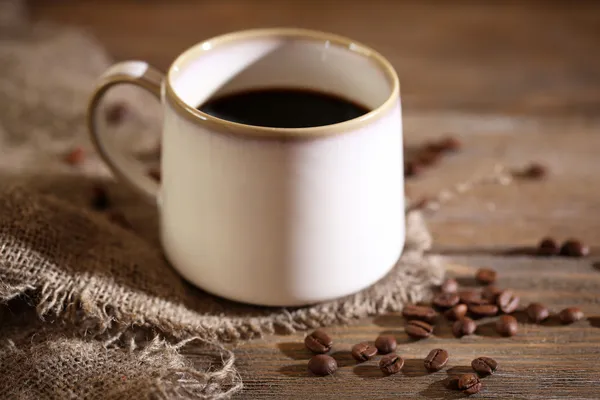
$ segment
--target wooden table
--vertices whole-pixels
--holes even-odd
[[[455,340],[445,325],[438,328],[435,337],[419,342],[409,341],[402,329],[403,321],[398,315],[369,318],[346,327],[331,327],[341,368],[334,377],[311,378],[305,370],[309,356],[301,344],[304,332],[288,336],[272,336],[240,345],[236,351],[245,389],[238,398],[319,398],[344,399],[429,398],[452,399],[463,395],[443,388],[442,381],[450,373],[466,370],[473,357],[489,354],[502,364],[497,374],[485,380],[486,388],[480,398],[600,399],[600,327],[600,264],[596,256],[600,242],[600,186],[598,178],[600,143],[600,4],[592,2],[565,3],[545,2],[491,4],[377,1],[258,1],[40,1],[32,1],[33,16],[89,28],[116,59],[145,59],[164,70],[179,52],[202,39],[242,28],[291,25],[326,30],[348,35],[377,48],[393,62],[401,77],[407,148],[452,131],[464,143],[464,150],[406,184],[411,197],[430,195],[468,179],[489,173],[498,162],[512,169],[538,160],[548,166],[551,174],[544,181],[480,186],[449,202],[427,217],[435,239],[435,251],[448,255],[448,273],[468,283],[477,267],[491,264],[500,274],[499,286],[513,287],[526,303],[540,300],[555,309],[578,304],[590,318],[571,326],[559,326],[554,319],[540,326],[525,324],[514,338],[497,338],[489,321],[482,321],[477,335]],[[575,235],[594,247],[591,258],[556,265],[549,260],[531,260],[497,254],[499,249],[534,244],[545,234],[561,240]],[[398,352],[408,360],[402,374],[383,378],[373,362],[356,365],[347,352],[353,343],[374,339],[381,331],[395,332],[401,344]],[[427,375],[421,360],[433,347],[444,347],[451,353],[451,370]]]

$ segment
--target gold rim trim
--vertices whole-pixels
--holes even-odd
[[[196,122],[200,120],[204,124],[208,124],[212,130],[228,134],[258,138],[286,140],[302,140],[335,135],[354,130],[363,126],[380,117],[395,104],[396,100],[399,96],[400,86],[397,74],[389,61],[379,53],[368,46],[343,36],[312,30],[292,28],[271,28],[240,31],[211,38],[189,48],[176,58],[169,68],[164,83],[166,100],[183,116]],[[377,108],[357,118],[335,124],[305,128],[278,128],[249,125],[234,122],[222,119],[203,112],[189,105],[176,94],[171,84],[171,74],[174,68],[190,59],[192,53],[200,55],[214,50],[217,46],[242,40],[253,39],[261,37],[283,37],[319,41],[328,41],[333,44],[362,55],[375,61],[383,71],[392,85],[392,89],[387,99]]]

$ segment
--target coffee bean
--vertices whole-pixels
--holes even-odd
[[[379,363],[379,367],[384,373],[389,375],[397,373],[403,368],[404,362],[403,358],[397,355],[392,353],[382,357]]]
[[[457,294],[453,293],[440,293],[433,298],[432,304],[440,308],[445,309],[450,308],[459,303],[460,298]]]
[[[491,303],[495,304],[498,296],[502,291],[501,289],[496,286],[492,285],[491,285],[484,287],[482,291],[482,297],[490,303]]]
[[[425,306],[408,305],[404,307],[402,313],[404,318],[408,320],[416,319],[425,321],[430,323],[434,322],[437,316],[437,312],[433,308]]]
[[[380,354],[387,354],[392,352],[396,349],[397,345],[397,341],[393,335],[379,335],[375,341],[375,346]]]
[[[563,324],[570,324],[575,322],[581,320],[584,316],[583,312],[578,308],[576,307],[570,307],[560,311],[559,316],[560,319]]]
[[[477,316],[482,317],[487,317],[494,316],[498,314],[498,308],[496,305],[487,303],[485,300],[485,303],[481,304],[476,303],[472,303],[468,305],[468,310]]]
[[[545,320],[549,317],[549,310],[543,305],[539,303],[531,303],[526,310],[529,320],[534,323],[539,323]]]
[[[110,206],[110,200],[107,192],[105,188],[101,186],[96,186],[92,188],[92,195],[91,204],[94,209],[100,211],[107,210]]]
[[[405,327],[405,332],[411,337],[417,339],[421,339],[429,337],[433,331],[433,327],[426,322],[418,320],[409,320]]]
[[[459,377],[458,384],[458,389],[469,395],[478,393],[481,389],[482,385],[480,379],[474,374],[464,374]]]
[[[478,357],[472,361],[471,365],[475,372],[477,372],[480,376],[484,376],[493,374],[496,370],[498,365],[496,361],[491,358],[487,357]]]
[[[121,123],[125,118],[127,116],[128,110],[125,104],[121,103],[117,103],[111,105],[106,108],[105,113],[105,118],[106,122],[110,125],[115,125]]]
[[[415,161],[409,161],[405,163],[404,168],[404,176],[407,177],[414,177],[419,175],[423,170],[423,166],[419,163]]]
[[[324,376],[334,374],[338,367],[336,360],[332,357],[328,355],[323,354],[319,354],[314,356],[309,360],[308,365],[308,369],[314,374],[320,376]]]
[[[362,342],[357,344],[352,347],[351,354],[356,361],[361,362],[367,361],[373,357],[377,354],[377,348],[371,345],[366,342]]]
[[[458,385],[459,377],[456,376],[452,376],[447,378],[443,381],[444,386],[448,389],[453,390],[458,390]]]
[[[454,336],[459,338],[466,335],[470,335],[474,333],[477,327],[476,323],[470,318],[466,317],[458,320],[453,324],[452,331]]]
[[[502,315],[496,323],[496,331],[500,334],[504,336],[512,336],[516,334],[518,329],[518,324],[516,318],[510,315]]]
[[[504,290],[497,298],[496,302],[501,312],[508,314],[513,313],[518,307],[520,302],[520,298],[513,293],[512,291],[508,290]]]
[[[318,329],[305,337],[304,341],[306,348],[315,353],[326,353],[331,350],[333,343],[332,339],[323,329]]]
[[[471,304],[481,300],[481,295],[479,292],[472,290],[464,290],[459,292],[460,302],[466,304]]]
[[[537,248],[537,255],[542,256],[553,256],[559,254],[559,248],[557,243],[554,239],[550,238],[543,238],[540,242]]]
[[[439,290],[443,293],[456,293],[458,290],[458,282],[454,279],[446,279],[441,285]]]
[[[449,356],[447,351],[443,349],[433,349],[427,356],[424,361],[425,368],[430,371],[433,372],[441,370],[446,364],[449,360]]]
[[[486,268],[481,268],[477,270],[475,277],[478,282],[486,285],[494,283],[496,279],[496,273],[497,272],[492,269]]]
[[[83,148],[81,147],[75,147],[66,154],[64,160],[67,164],[74,166],[79,165],[84,161],[85,157],[85,152]]]
[[[466,315],[468,308],[466,304],[458,304],[453,307],[445,312],[444,314],[447,319],[453,321],[458,320],[462,318]]]
[[[548,170],[545,166],[538,163],[533,163],[526,167],[520,175],[524,178],[533,179],[538,180],[543,178],[548,174]]]
[[[589,255],[589,248],[583,245],[579,240],[573,239],[569,239],[563,243],[560,249],[560,255],[570,257],[581,257]]]

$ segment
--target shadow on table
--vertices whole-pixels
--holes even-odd
[[[291,359],[298,360],[309,360],[313,355],[304,345],[304,343],[298,342],[281,342],[276,344],[281,352],[286,356]]]
[[[459,391],[454,387],[452,382],[455,382],[452,377],[447,377],[447,378],[433,382],[425,389],[419,392],[419,394],[425,397],[433,399],[458,399],[467,397],[468,396]]]
[[[308,377],[313,375],[308,371],[306,362],[302,364],[295,364],[287,365],[282,367],[278,370],[281,374],[292,377]]]

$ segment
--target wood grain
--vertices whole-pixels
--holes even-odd
[[[413,198],[434,193],[490,171],[499,163],[515,169],[536,160],[549,166],[550,174],[545,181],[479,186],[444,205],[441,210],[428,216],[437,249],[467,254],[452,257],[448,272],[468,284],[476,268],[489,265],[500,271],[500,285],[516,289],[525,302],[542,301],[556,311],[565,306],[580,305],[589,318],[570,326],[559,326],[554,319],[539,326],[523,323],[516,338],[499,338],[487,320],[481,321],[477,335],[461,339],[451,338],[448,324],[440,324],[434,337],[418,343],[407,339],[400,316],[386,316],[366,319],[346,327],[332,327],[336,356],[342,366],[335,376],[323,378],[309,377],[305,366],[310,355],[300,346],[304,333],[287,336],[273,336],[243,344],[235,349],[246,388],[238,398],[341,399],[433,398],[448,399],[464,397],[443,387],[443,380],[450,374],[466,370],[473,357],[490,355],[501,363],[497,374],[484,380],[485,391],[477,398],[600,399],[600,289],[600,261],[595,257],[582,261],[561,262],[469,254],[478,249],[535,244],[543,235],[552,235],[561,240],[571,236],[579,237],[597,249],[600,245],[600,186],[598,180],[600,137],[600,3],[580,1],[575,4],[563,2],[395,2],[384,0],[315,2],[299,0],[111,1],[31,1],[33,17],[80,26],[92,32],[116,59],[145,59],[163,69],[184,49],[205,38],[238,29],[272,26],[298,26],[337,32],[369,44],[387,56],[398,70],[402,83],[405,135],[407,149],[452,131],[463,141],[464,149],[406,184]],[[373,339],[382,331],[392,331],[401,342],[399,353],[407,359],[403,373],[384,378],[372,362],[356,365],[347,352],[353,343]],[[435,374],[426,374],[421,360],[432,347],[444,347],[452,354],[449,367]]]

